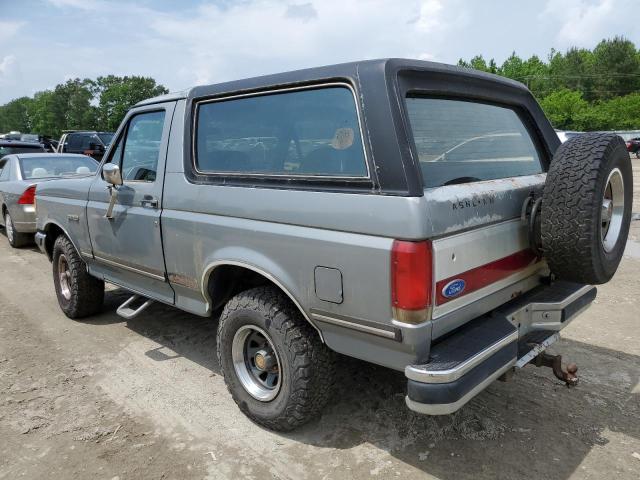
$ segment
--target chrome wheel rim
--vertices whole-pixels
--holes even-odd
[[[7,237],[10,243],[13,243],[14,235],[14,233],[12,221],[8,213],[5,217],[5,226]]]
[[[275,398],[281,388],[281,365],[278,355],[268,334],[259,327],[252,325],[245,325],[236,331],[232,344],[232,358],[235,372],[245,390],[254,398],[265,403]]]
[[[606,252],[612,251],[619,239],[623,224],[624,206],[624,185],[621,172],[617,167],[609,173],[603,195],[601,210],[601,239],[603,247]]]
[[[60,291],[62,295],[66,300],[70,300],[71,296],[71,290],[70,286],[71,280],[71,274],[67,260],[65,255],[61,254],[58,258],[58,275],[59,279]]]

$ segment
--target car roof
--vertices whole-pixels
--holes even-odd
[[[92,157],[85,155],[81,154],[63,153],[49,153],[42,152],[38,153],[20,153],[7,155],[16,157],[20,159],[39,158],[75,158],[80,157],[85,158],[89,158],[95,161]]]
[[[0,139],[0,146],[8,146],[23,147],[27,147],[42,148],[42,144],[38,142],[29,142],[25,141],[15,140]]]
[[[384,59],[368,60],[338,64],[292,71],[255,77],[209,85],[197,86],[185,91],[172,93],[144,100],[134,106],[139,106],[183,99],[188,99],[212,95],[280,86],[310,83],[330,79],[353,79],[354,83],[370,77],[378,77],[383,75],[389,78],[401,71],[419,71],[429,73],[454,75],[464,77],[479,78],[527,91],[526,86],[519,82],[500,76],[463,67],[441,63],[399,58],[386,58]]]

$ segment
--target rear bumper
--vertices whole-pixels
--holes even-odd
[[[15,230],[20,233],[32,233],[36,232],[36,217],[34,205],[15,205],[15,207],[10,210],[11,216]]]
[[[475,319],[432,346],[430,362],[426,364],[406,366],[405,373],[408,382],[407,405],[412,411],[432,415],[441,415],[455,412],[499,377],[515,367],[522,367],[533,358],[532,352],[539,353],[559,337],[557,333],[595,300],[596,287],[563,282],[557,282],[550,286],[539,287],[488,315]],[[533,347],[531,338],[535,338],[535,347]]]

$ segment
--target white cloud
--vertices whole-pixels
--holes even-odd
[[[14,36],[24,24],[26,22],[20,21],[8,21],[0,20],[0,46],[6,41]]]
[[[0,62],[0,77],[4,76],[9,71],[11,66],[15,63],[15,56],[13,55],[8,55],[4,57],[3,57],[1,61]]]
[[[318,15],[316,10],[311,2],[306,3],[298,4],[292,4],[288,6],[285,12],[285,16],[289,18],[295,18],[299,19],[304,22],[307,22],[317,17]]]
[[[55,86],[71,71],[80,78],[111,74],[151,76],[174,91],[197,85],[301,68],[361,59],[400,56],[453,63],[480,53],[501,63],[514,49],[522,56],[537,54],[543,59],[551,48],[564,49],[573,45],[590,48],[603,38],[623,34],[640,45],[640,30],[626,15],[635,11],[638,0],[547,0],[539,2],[448,0],[183,0],[176,2],[110,0],[46,0],[34,11],[24,10],[12,20],[10,9],[0,20],[0,61],[10,54],[15,57],[5,74],[0,94],[0,105],[12,98]],[[24,36],[20,28],[28,23],[30,27]],[[46,17],[47,21],[36,20],[38,15]]]
[[[540,16],[542,21],[559,21],[559,27],[555,36],[559,48],[570,46],[581,46],[592,48],[596,43],[604,38],[624,33],[626,29],[624,25],[628,20],[626,14],[637,11],[637,0],[566,0],[560,4],[557,0],[547,0],[546,6]]]
[[[107,4],[98,0],[46,0],[51,4],[56,7],[61,8],[69,8],[85,10],[96,10],[107,5]]]
[[[421,31],[428,32],[444,27],[442,15],[444,7],[439,0],[425,0],[420,7],[420,11],[419,16],[416,21],[417,28]]]
[[[186,84],[221,81],[247,76],[352,60],[390,56],[419,56],[423,58],[438,58],[443,41],[439,34],[449,26],[450,22],[442,4],[436,0],[419,1],[413,0],[405,2],[407,8],[397,8],[397,0],[374,0],[364,3],[351,0],[326,0],[297,5],[300,9],[292,16],[292,5],[287,6],[276,0],[257,0],[226,6],[206,5],[184,15],[158,15],[151,23],[155,36],[180,46],[180,63],[190,65],[190,69],[182,69],[178,72]],[[448,2],[453,6],[459,2]]]

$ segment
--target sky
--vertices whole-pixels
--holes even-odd
[[[639,0],[189,0],[143,0],[139,1],[103,0],[0,0],[0,103],[50,88],[71,78],[93,78],[107,74],[151,76],[172,91],[181,90],[200,84],[207,84],[265,74],[355,60],[388,57],[405,57],[452,63],[481,54],[500,63],[514,51],[524,58],[536,54],[545,59],[551,48],[563,51],[572,46],[592,48],[602,39],[621,34],[640,46],[640,30],[637,16]]]

